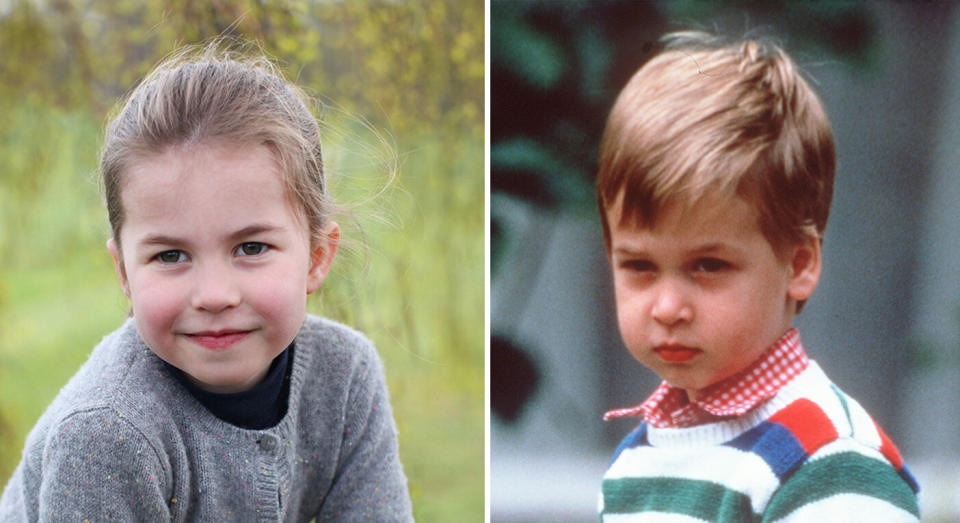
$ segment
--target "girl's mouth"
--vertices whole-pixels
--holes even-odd
[[[247,337],[251,331],[224,330],[215,332],[200,332],[186,335],[188,339],[208,349],[223,349],[231,346],[241,341]]]

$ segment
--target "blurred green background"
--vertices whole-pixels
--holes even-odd
[[[400,438],[402,456],[418,521],[482,521],[484,475],[483,338],[484,298],[483,1],[448,0],[313,2],[234,0],[13,1],[0,3],[0,485],[4,485],[18,462],[24,439],[39,415],[101,337],[122,323],[127,309],[104,244],[110,230],[97,188],[96,168],[104,121],[114,103],[165,55],[180,46],[227,34],[255,41],[280,63],[288,77],[321,99],[326,160],[334,198],[344,205],[345,244],[320,297],[312,300],[311,310],[353,325],[373,338],[385,362]]]

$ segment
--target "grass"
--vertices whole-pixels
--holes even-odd
[[[345,123],[325,143],[335,195],[344,194],[353,217],[341,217],[347,239],[359,239],[361,230],[366,241],[348,242],[319,298],[311,301],[310,309],[352,325],[368,334],[378,347],[385,364],[400,436],[401,452],[418,521],[481,521],[483,512],[483,142],[436,131],[398,137],[401,168],[395,182],[371,201],[363,202],[384,187],[392,155],[368,129]],[[111,262],[103,245],[108,233],[106,218],[90,176],[96,163],[98,119],[84,114],[69,114],[41,107],[23,107],[7,111],[0,132],[0,154],[7,160],[0,168],[0,485],[4,485],[19,460],[25,436],[52,398],[85,359],[93,345],[122,322],[128,306],[115,281]]]

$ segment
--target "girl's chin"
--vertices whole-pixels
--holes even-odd
[[[213,393],[226,394],[243,392],[252,388],[262,381],[262,376],[236,377],[233,379],[224,379],[222,375],[213,377],[216,379],[208,380],[187,373],[191,382],[199,388],[205,391]]]

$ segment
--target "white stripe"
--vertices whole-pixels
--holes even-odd
[[[636,514],[612,514],[604,515],[602,519],[603,523],[641,523],[645,522],[656,523],[702,523],[706,521],[701,519],[682,514],[658,512],[645,512]]]
[[[685,428],[658,429],[648,426],[647,438],[652,446],[689,447],[708,445],[719,445],[736,437],[761,423],[797,399],[806,398],[817,404],[837,428],[841,437],[849,434],[847,417],[842,405],[830,386],[830,381],[816,363],[811,360],[808,368],[794,378],[767,402],[744,415],[733,419]],[[851,410],[863,410],[851,400]]]
[[[913,523],[919,521],[916,517],[900,508],[877,498],[855,494],[845,493],[832,496],[806,505],[783,518],[775,520],[779,523],[804,523],[814,521],[823,523],[830,522],[852,522]]]
[[[849,435],[847,417],[842,404],[833,390],[829,379],[815,361],[811,361],[808,368],[780,391],[788,403],[801,398],[806,398],[818,405],[832,422],[841,436]]]
[[[863,407],[855,400],[849,396],[845,396],[847,400],[851,418],[853,422],[853,434],[857,439],[874,448],[879,449],[882,443],[876,425],[871,417]]]
[[[843,438],[834,441],[820,448],[811,456],[809,461],[811,462],[842,452],[855,452],[864,456],[875,459],[885,464],[889,465],[889,461],[876,449],[870,447],[864,443],[850,438]]]
[[[667,428],[659,429],[648,425],[647,438],[651,445],[657,447],[701,447],[705,445],[718,445],[733,439],[762,422],[768,414],[758,409],[740,417],[719,422],[706,424],[683,428]]]
[[[788,402],[804,397],[816,403],[833,423],[838,432],[840,438],[852,435],[868,446],[879,449],[881,443],[880,438],[872,419],[866,411],[856,400],[841,392],[847,404],[847,410],[845,410],[831,384],[831,382],[816,362],[811,360],[810,365],[805,371],[781,390],[778,396],[782,396],[781,400]],[[849,421],[847,415],[849,409]]]
[[[753,511],[759,513],[779,485],[779,480],[767,464],[759,455],[725,446],[691,449],[656,448],[643,446],[624,450],[604,475],[604,479],[635,478],[679,478],[712,482],[746,495],[750,499]]]

